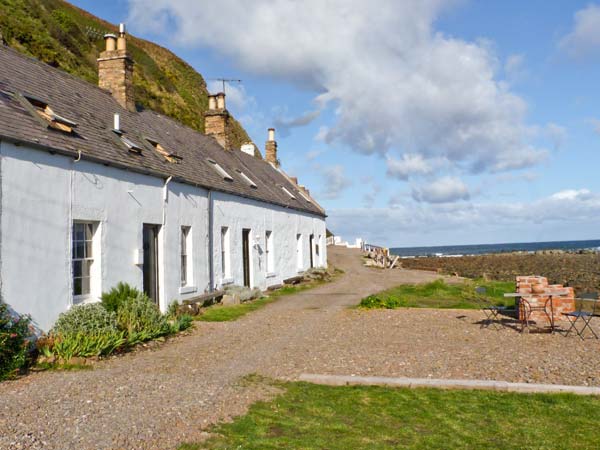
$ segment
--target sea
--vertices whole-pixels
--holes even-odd
[[[426,247],[410,247],[390,248],[390,253],[402,257],[432,256],[449,257],[456,257],[461,256],[516,252],[533,252],[545,250],[561,250],[570,251],[586,249],[590,249],[600,251],[600,240],[581,240],[577,241],[532,242],[520,243],[485,244],[473,245],[436,246]]]

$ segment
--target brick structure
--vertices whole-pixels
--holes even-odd
[[[218,93],[214,95],[209,95],[209,107],[205,114],[205,134],[214,137],[221,146],[226,149],[230,149],[230,115],[225,105],[225,93]]]
[[[105,51],[101,52],[97,61],[98,63],[99,87],[108,90],[122,107],[130,111],[135,111],[135,103],[133,87],[133,60],[127,51],[126,45],[125,28],[121,23],[120,28],[119,36],[112,34],[106,34],[104,37],[106,45]]]
[[[277,156],[277,143],[275,139],[275,128],[268,128],[268,139],[265,145],[265,157],[266,161],[278,167],[279,167],[280,163]]]
[[[569,321],[562,313],[565,312],[571,312],[575,310],[575,299],[573,287],[564,287],[561,285],[549,285],[547,278],[538,276],[518,276],[516,279],[517,288],[516,292],[522,294],[532,307],[543,307],[551,294],[553,298],[552,307],[554,320],[555,324],[564,321]],[[548,316],[542,311],[533,311],[529,319],[534,322],[539,326],[549,326],[549,321]],[[524,320],[523,316],[524,312],[522,307],[519,312],[519,319]],[[550,310],[550,306],[548,303],[548,314],[552,314]],[[563,293],[566,289],[567,293]]]

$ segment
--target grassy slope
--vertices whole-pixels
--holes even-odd
[[[218,435],[201,445],[187,444],[181,446],[179,450],[212,449],[323,449],[458,448],[484,449],[567,448],[598,448],[596,415],[600,404],[600,398],[562,394],[558,395],[501,393],[488,391],[452,391],[429,389],[394,389],[379,387],[332,387],[298,383],[280,384],[286,391],[272,401],[255,403],[246,415],[210,430]]]
[[[117,31],[115,26],[61,0],[0,0],[0,30],[5,40],[11,47],[97,85],[97,71],[96,60],[104,45],[102,34]],[[206,84],[202,76],[189,65],[169,51],[153,43],[129,36],[128,47],[135,61],[134,78],[135,95],[138,106],[165,114],[199,131],[204,131],[203,113],[208,105]],[[251,140],[239,123],[234,119],[232,129],[233,143],[236,147]],[[88,33],[88,27],[98,31],[96,35]]]
[[[449,308],[458,309],[477,309],[481,306],[473,300],[475,286],[484,286],[487,290],[487,298],[497,305],[514,305],[514,298],[504,298],[502,294],[516,291],[514,282],[484,281],[477,282],[469,281],[462,284],[447,284],[442,279],[427,284],[413,285],[407,284],[377,293],[362,300],[360,306],[364,308],[387,308],[391,309],[399,307]]]

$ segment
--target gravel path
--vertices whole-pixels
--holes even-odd
[[[439,277],[434,273],[403,270],[387,271],[363,268],[357,253],[351,250],[329,247],[330,261],[347,272],[334,282],[306,292],[283,298],[235,322],[199,323],[189,336],[175,338],[157,349],[135,353],[98,363],[93,371],[36,373],[18,380],[0,384],[0,449],[153,449],[174,448],[181,442],[201,439],[206,426],[244,412],[251,403],[270,394],[268,387],[241,382],[241,377],[253,373],[295,380],[301,373],[483,379],[587,385],[600,385],[600,342],[540,334],[522,335],[510,329],[479,329],[480,312],[472,311],[411,309],[367,311],[348,309],[366,295],[404,282],[427,282]]]

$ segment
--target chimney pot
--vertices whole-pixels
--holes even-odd
[[[211,111],[216,109],[217,102],[216,100],[216,96],[212,95],[209,95],[208,98],[209,103],[208,104],[208,110],[210,110]]]
[[[226,109],[225,102],[225,93],[221,92],[216,94],[217,108],[220,109]]]
[[[269,128],[268,131],[268,141],[275,141],[275,129],[273,128]]]
[[[120,131],[120,115],[117,113],[115,113],[113,119],[113,130],[118,131]]]
[[[117,36],[113,34],[109,33],[104,35],[105,43],[105,50],[108,51],[114,51],[116,48],[116,42]]]
[[[126,49],[126,38],[125,25],[126,24],[122,23],[119,26],[119,35],[117,41],[117,49],[120,50],[125,51]]]
[[[124,23],[120,23],[119,28],[119,32],[120,34],[124,34],[125,32],[125,25]]]

